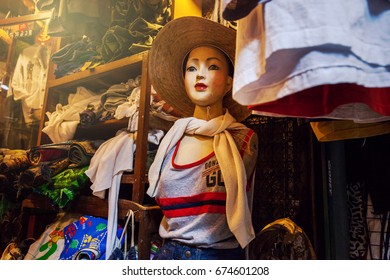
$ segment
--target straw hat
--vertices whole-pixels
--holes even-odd
[[[195,105],[191,101],[186,94],[183,75],[183,63],[186,56],[191,50],[199,46],[208,45],[216,47],[225,52],[234,64],[236,32],[233,30],[218,23],[201,17],[188,16],[175,19],[167,23],[158,33],[149,52],[149,72],[152,85],[158,94],[169,104],[185,117],[189,117],[193,115]],[[251,112],[247,107],[241,105],[234,101],[231,92],[224,97],[224,105],[235,118],[239,122],[250,116]]]

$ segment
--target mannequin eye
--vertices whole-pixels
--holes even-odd
[[[209,70],[218,70],[221,68],[217,65],[214,64],[209,66]]]
[[[196,67],[192,66],[188,66],[190,67],[187,67],[186,71],[189,72],[193,72],[197,70]]]

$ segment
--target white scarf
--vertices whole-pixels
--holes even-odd
[[[225,115],[213,119],[209,121],[201,120],[193,117],[178,119],[162,140],[154,160],[149,170],[149,187],[146,193],[153,198],[156,194],[158,181],[159,181],[162,163],[168,152],[174,147],[184,134],[195,134],[214,137],[213,147],[224,179],[227,194],[226,205],[226,212],[228,224],[230,229],[243,249],[255,236],[252,224],[250,211],[248,206],[246,192],[247,177],[244,164],[240,153],[232,136],[228,130],[237,130],[248,129],[245,125],[239,123],[226,111]]]

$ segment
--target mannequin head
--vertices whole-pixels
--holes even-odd
[[[195,51],[205,50],[217,52],[217,57],[224,58],[226,62],[232,66],[234,62],[236,32],[232,29],[211,20],[196,16],[187,16],[175,19],[167,23],[158,33],[152,44],[149,54],[149,72],[152,85],[161,98],[173,107],[184,117],[196,116],[196,111],[200,108],[206,108],[214,103],[219,105],[219,97],[215,99],[215,94],[224,95],[222,107],[226,108],[233,117],[239,122],[243,120],[250,115],[251,111],[245,106],[239,104],[232,98],[232,91],[223,86],[222,92],[213,92],[213,98],[208,99],[207,103],[199,103],[199,93],[196,100],[193,96],[188,94],[189,82],[189,75],[187,81],[183,78],[183,74],[191,74],[185,70],[189,56],[195,55]],[[233,76],[232,69],[234,67],[229,67],[230,76]],[[211,85],[204,83],[209,91]],[[224,84],[225,78],[219,81]]]
[[[200,46],[191,51],[184,62],[184,82],[187,95],[194,104],[195,105],[194,116],[200,118],[206,118],[215,117],[223,114],[223,97],[231,90],[233,79],[230,73],[228,58],[221,50],[211,46]],[[205,111],[206,115],[202,115]]]

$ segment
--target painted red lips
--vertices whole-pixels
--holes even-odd
[[[206,85],[202,83],[196,83],[195,85],[195,89],[199,91],[205,90],[207,89],[207,85]]]

